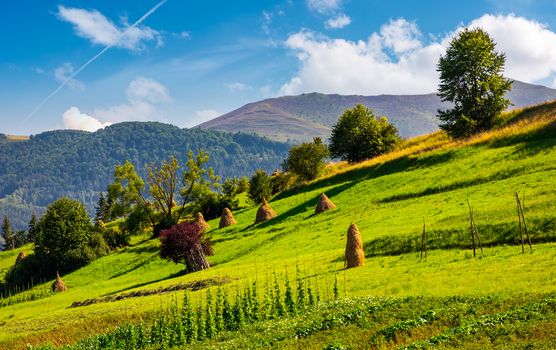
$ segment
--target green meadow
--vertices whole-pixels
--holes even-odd
[[[330,165],[322,178],[281,193],[269,203],[279,216],[268,222],[254,226],[256,207],[246,205],[234,214],[238,225],[218,230],[218,220],[209,221],[215,254],[209,258],[212,268],[184,276],[182,266],[158,258],[158,241],[146,234],[134,237],[132,245],[62,277],[70,289],[60,294],[43,293],[34,300],[24,300],[0,308],[0,348],[13,349],[50,344],[54,346],[70,345],[96,334],[107,333],[124,324],[152,323],[161,309],[167,308],[174,299],[181,301],[184,291],[176,286],[198,286],[190,292],[193,302],[202,302],[212,281],[223,281],[222,288],[234,294],[237,288],[255,283],[263,295],[264,287],[275,277],[283,285],[286,274],[295,291],[297,273],[319,291],[323,302],[303,314],[252,323],[237,331],[224,332],[213,339],[193,342],[191,348],[309,348],[313,349],[384,348],[556,348],[556,132],[556,103],[511,113],[507,126],[462,142],[451,142],[441,132],[406,141],[396,152],[353,166],[341,164]],[[366,258],[366,266],[345,270],[343,258],[347,228],[355,222],[362,234]],[[515,192],[523,199],[524,213],[533,247],[521,253]],[[483,255],[477,248],[477,258],[472,255],[468,205],[474,206],[474,217],[483,246]],[[317,199],[324,192],[338,207],[333,210],[314,216]],[[15,261],[18,251],[0,253],[0,272],[4,273]],[[428,235],[426,260],[419,257],[424,221]],[[20,295],[50,288],[50,281]],[[73,303],[91,299],[90,305],[71,307]],[[333,298],[334,285],[338,290],[339,298]]]

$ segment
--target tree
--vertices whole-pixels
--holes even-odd
[[[7,216],[4,216],[2,223],[2,237],[4,241],[4,250],[11,250],[15,249],[15,235],[13,231],[12,233],[11,226],[9,220]]]
[[[386,117],[375,118],[373,111],[358,103],[354,108],[346,110],[332,130],[329,149],[332,156],[348,161],[350,163],[357,162],[374,157],[387,152],[393,149],[399,141],[398,131],[395,126],[391,125],[388,121]]]
[[[439,126],[453,137],[465,137],[478,132],[492,128],[499,114],[508,107],[510,101],[503,96],[511,89],[512,82],[502,76],[505,62],[505,54],[496,52],[494,42],[486,32],[479,28],[473,29],[465,28],[451,42],[446,54],[440,58],[437,69],[440,73],[440,81],[438,94],[443,101],[448,101],[454,104],[452,108],[438,112],[438,117],[444,123]]]
[[[183,222],[168,229],[162,231],[159,238],[161,243],[160,248],[160,254],[161,258],[167,259],[177,263],[181,263],[185,264],[187,271],[192,272],[198,271],[211,267],[206,259],[206,255],[213,255],[212,243],[209,238],[205,237],[202,229],[196,224],[188,222]]]
[[[29,222],[28,227],[28,235],[27,233],[28,239],[29,241],[34,243],[36,239],[37,235],[37,219],[35,213],[33,213]]]
[[[49,205],[45,213],[38,222],[37,229],[38,234],[35,241],[35,252],[46,254],[58,270],[67,270],[78,266],[89,261],[88,257],[83,256],[89,253],[87,250],[92,231],[92,226],[84,206],[81,202],[66,197],[62,197]]]
[[[99,196],[99,199],[97,203],[95,217],[95,223],[103,222],[107,222],[109,220],[110,212],[110,208],[108,202],[107,202],[103,192],[101,192]]]
[[[251,178],[249,184],[248,197],[253,203],[258,204],[263,202],[263,199],[267,200],[271,197],[272,193],[271,177],[263,170],[257,169]]]
[[[109,187],[109,193],[116,203],[113,207],[122,209],[117,211],[123,216],[128,215],[132,212],[132,206],[140,206],[153,227],[154,233],[158,235],[161,230],[171,227],[176,224],[183,213],[187,204],[191,202],[200,200],[214,189],[219,187],[219,177],[215,175],[213,169],[205,166],[209,159],[208,155],[201,150],[195,157],[192,151],[188,151],[188,160],[186,164],[186,168],[181,175],[181,182],[178,171],[180,167],[178,160],[173,156],[168,160],[163,161],[159,168],[156,164],[147,165],[147,179],[146,183],[137,173],[132,163],[127,161],[122,165],[116,166],[114,174],[114,181]],[[176,200],[179,196],[180,200],[179,207]],[[147,185],[149,197],[145,192]]]
[[[289,150],[287,158],[284,163],[284,170],[297,175],[300,179],[308,181],[316,178],[323,172],[325,165],[325,159],[329,156],[329,152],[328,148],[319,137],[315,137],[311,143],[303,143],[294,146]]]

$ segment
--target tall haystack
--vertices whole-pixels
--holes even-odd
[[[195,218],[194,223],[199,227],[200,227],[203,232],[204,232],[208,231],[210,227],[208,223],[205,221],[204,217],[201,212],[197,212],[195,216]]]
[[[256,224],[268,221],[277,216],[276,212],[269,206],[265,199],[263,199],[263,202],[261,206],[257,211],[255,224]]]
[[[237,223],[232,213],[229,208],[224,208],[219,224],[219,229],[236,224]]]
[[[57,272],[56,279],[52,285],[52,287],[51,287],[53,292],[62,292],[67,290],[68,289],[66,285]]]
[[[25,257],[26,259],[27,254],[23,251],[20,251],[16,259],[15,264],[17,264],[21,262]]]
[[[326,211],[332,209],[336,208],[336,205],[323,193],[319,196],[319,200],[315,209],[315,214],[318,214]]]
[[[349,228],[347,234],[347,241],[345,253],[345,268],[351,268],[361,266],[363,266],[365,262],[365,257],[360,233],[355,223],[352,223]]]

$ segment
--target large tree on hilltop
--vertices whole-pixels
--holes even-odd
[[[511,88],[512,82],[502,76],[505,62],[505,54],[496,52],[494,42],[486,32],[480,28],[472,29],[464,28],[451,42],[446,54],[440,58],[437,69],[440,73],[440,81],[438,94],[443,101],[453,102],[453,108],[445,110],[438,111],[438,117],[443,123],[439,126],[453,137],[465,137],[481,131],[487,130],[493,127],[497,118],[501,112],[507,108],[510,102],[504,96]]]

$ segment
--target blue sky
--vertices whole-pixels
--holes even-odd
[[[515,0],[511,1],[390,1],[382,0],[186,1],[181,0],[153,1],[72,1],[20,0],[0,3],[0,132],[11,134],[34,134],[47,130],[66,128],[93,130],[108,124],[128,120],[155,120],[190,127],[251,102],[270,97],[316,91],[328,93],[373,95],[380,94],[409,94],[433,92],[437,84],[436,62],[457,30],[465,25],[480,26],[489,32],[507,56],[506,76],[520,80],[556,87],[556,1]],[[105,51],[76,75],[71,76],[106,47]],[[132,25],[157,5],[161,5],[137,25]]]

